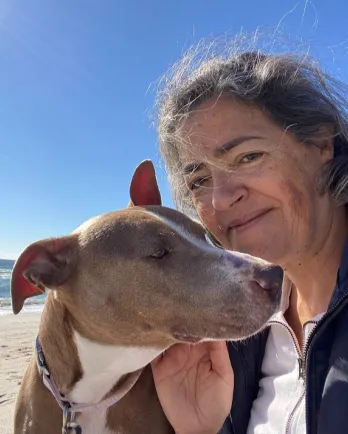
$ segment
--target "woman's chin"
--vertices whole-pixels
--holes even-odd
[[[250,240],[242,240],[244,241],[239,243],[233,242],[228,248],[228,249],[248,254],[252,256],[260,258],[264,260],[273,264],[279,265],[283,262],[282,259],[283,255],[280,252],[284,249],[276,243],[273,236],[274,243],[269,242],[271,240],[260,239],[258,240],[254,238],[248,242]]]

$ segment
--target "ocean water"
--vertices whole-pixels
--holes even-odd
[[[4,260],[0,259],[0,315],[11,314],[12,312],[11,302],[10,287],[10,282],[14,261],[8,260]],[[41,295],[26,300],[24,307],[22,311],[25,312],[36,312],[42,310],[45,298],[45,295]]]

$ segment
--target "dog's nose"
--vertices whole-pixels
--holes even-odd
[[[281,288],[283,277],[283,269],[279,266],[268,266],[258,268],[254,270],[253,278],[264,290],[279,289]]]

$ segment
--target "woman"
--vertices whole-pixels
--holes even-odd
[[[263,54],[259,52],[243,52],[233,56],[204,58],[196,69],[191,71],[187,56],[177,67],[161,96],[158,127],[161,151],[167,167],[177,206],[187,212],[194,211],[205,226],[212,239],[224,248],[248,253],[282,266],[285,274],[280,312],[272,318],[266,329],[244,342],[230,344],[208,343],[192,347],[181,345],[175,346],[153,364],[154,378],[161,403],[168,418],[177,434],[255,433],[340,434],[348,431],[348,245],[347,241],[348,163],[348,117],[343,85],[322,73],[314,63],[287,55]]]

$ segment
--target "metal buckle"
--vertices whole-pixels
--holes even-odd
[[[37,362],[40,372],[43,373],[49,377],[50,375],[49,371],[46,364],[44,355],[39,341],[38,337],[37,335],[36,342],[36,350]]]
[[[44,356],[42,352],[41,352],[36,355],[38,355],[38,359],[39,367],[42,372],[49,377],[50,375],[50,374],[46,365],[45,362]]]
[[[76,423],[75,420],[75,413],[74,411],[70,411],[70,404],[68,403],[64,405],[63,412],[63,419],[62,434],[82,434],[82,430],[81,426]],[[69,412],[70,414],[70,419],[69,416]]]

